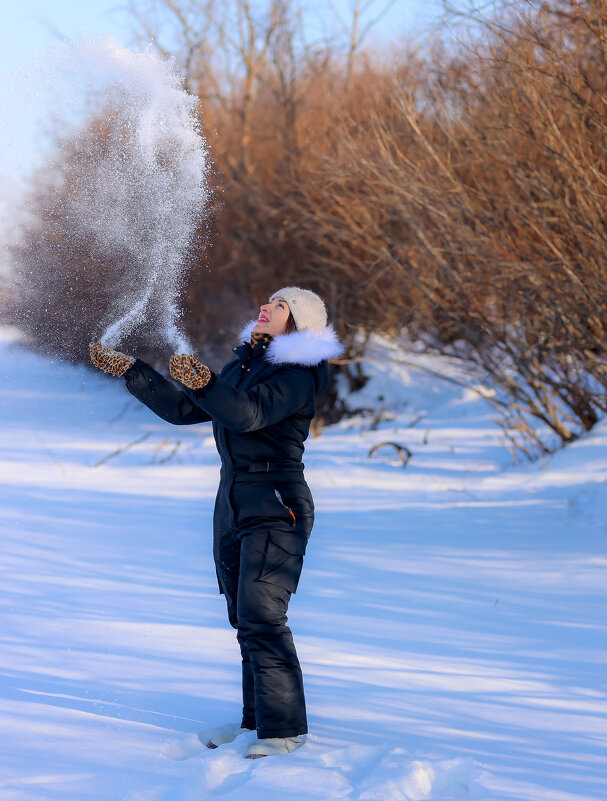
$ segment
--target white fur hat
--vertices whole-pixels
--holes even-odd
[[[324,303],[318,295],[310,290],[292,286],[283,288],[275,293],[269,298],[270,302],[281,296],[287,303],[293,317],[298,331],[307,330],[318,333],[322,331],[327,325],[327,311]]]

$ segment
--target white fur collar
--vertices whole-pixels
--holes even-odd
[[[266,350],[265,359],[275,365],[288,364],[297,364],[305,366],[315,366],[324,360],[337,357],[343,353],[344,348],[339,341],[332,326],[328,325],[319,332],[304,330],[275,336]],[[240,335],[243,341],[248,342],[257,319],[246,325]]]

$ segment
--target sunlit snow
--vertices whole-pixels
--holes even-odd
[[[371,427],[369,415],[346,420],[308,441],[305,461],[318,512],[299,589],[291,602],[289,618],[304,671],[310,729],[305,745],[292,754],[252,761],[242,759],[253,734],[213,751],[200,747],[196,732],[240,718],[240,655],[216,582],[211,551],[211,514],[219,467],[209,425],[172,427],[132,400],[121,382],[87,368],[44,359],[23,350],[6,329],[0,348],[1,615],[0,790],[1,801],[190,801],[217,797],[229,801],[275,801],[503,799],[509,801],[596,801],[607,796],[607,697],[605,686],[607,587],[607,426],[603,426],[548,460],[512,466],[490,406],[478,395],[411,367],[380,369],[352,405],[365,407],[382,395],[387,417]],[[381,448],[369,459],[369,448],[386,440],[408,446],[413,456],[404,468],[393,447]]]

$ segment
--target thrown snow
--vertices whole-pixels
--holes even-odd
[[[111,308],[91,336],[114,349],[137,327],[156,318],[148,335],[172,345],[178,353],[192,350],[181,328],[178,297],[183,284],[188,255],[207,210],[209,199],[208,175],[209,159],[200,124],[198,99],[183,89],[183,77],[174,62],[161,58],[150,47],[138,52],[127,49],[108,36],[95,39],[84,36],[78,41],[63,41],[32,60],[26,80],[15,79],[22,92],[33,87],[46,98],[47,116],[38,121],[38,134],[52,123],[52,129],[62,135],[58,143],[53,135],[41,161],[48,188],[41,191],[39,178],[10,205],[10,223],[6,229],[20,231],[35,209],[36,220],[52,220],[56,237],[60,233],[63,246],[81,253],[81,242],[90,242],[97,251],[124,265]],[[46,263],[31,254],[15,272],[24,298],[38,283],[37,271],[50,269]],[[0,263],[20,257],[5,252],[5,240],[0,240]],[[70,152],[69,182],[65,177],[62,163]],[[33,244],[31,235],[21,243],[26,250]],[[72,268],[73,280],[79,281],[78,269]],[[65,286],[58,281],[56,292],[65,292]],[[105,125],[96,124],[102,116]]]
[[[1,503],[0,798],[4,801],[191,801],[218,797],[227,801],[403,801],[463,799],[517,801],[595,801],[607,797],[606,595],[607,427],[602,426],[550,460],[512,468],[489,407],[479,396],[409,366],[373,379],[365,389],[369,400],[380,384],[387,415],[347,420],[309,441],[305,460],[318,511],[300,586],[289,613],[306,681],[310,733],[303,747],[290,755],[251,761],[242,759],[253,733],[213,751],[201,747],[197,731],[239,719],[239,652],[216,586],[211,550],[211,515],[219,464],[208,425],[171,428],[135,402],[119,382],[90,369],[43,359],[22,349],[5,328],[0,345],[0,481]],[[413,455],[404,469],[393,448],[368,449],[387,440],[406,445]]]

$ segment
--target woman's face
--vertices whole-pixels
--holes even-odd
[[[285,300],[279,296],[272,301],[261,306],[258,320],[253,330],[254,333],[266,333],[274,336],[285,333],[286,325],[290,312],[289,307]]]

